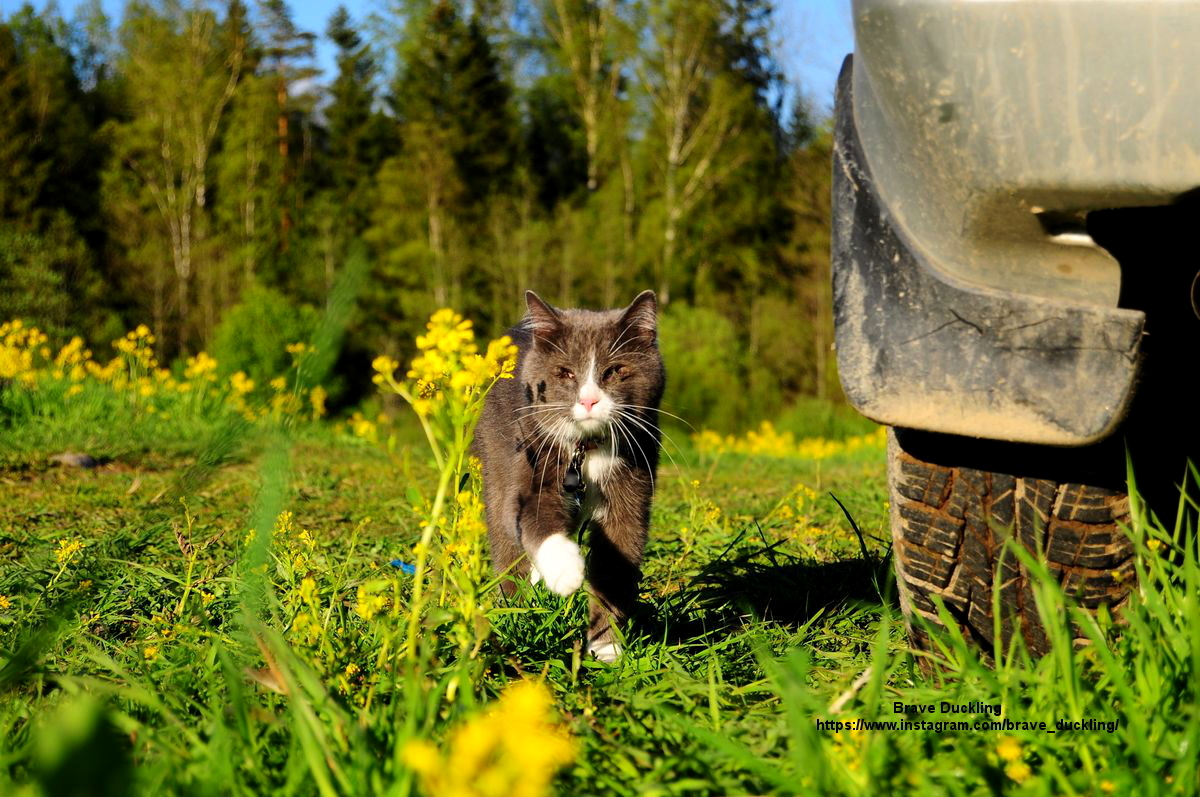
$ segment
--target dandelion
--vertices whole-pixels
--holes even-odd
[[[5,610],[11,608],[11,602],[10,598],[6,595],[0,593],[0,609]]]
[[[1106,779],[1100,782],[1099,787],[1102,792],[1106,793],[1115,793],[1116,787],[1113,781]]]
[[[159,646],[155,644],[150,644],[143,647],[143,656],[145,660],[152,661],[156,659],[160,652]]]
[[[461,724],[451,735],[444,755],[428,741],[414,741],[407,744],[402,752],[404,763],[418,775],[423,792],[430,797],[470,796],[477,797],[539,797],[548,794],[555,773],[575,759],[576,746],[572,738],[551,722],[552,698],[544,685],[530,681],[523,681],[506,689],[492,709]]]
[[[1008,762],[1012,762],[1021,758],[1022,754],[1022,747],[1016,738],[1009,736],[1005,736],[1000,742],[997,747],[997,753],[1001,759]]]
[[[1028,764],[1022,761],[1015,761],[1005,766],[1005,772],[1008,777],[1019,784],[1025,782],[1032,774],[1032,770]]]
[[[77,540],[69,540],[63,537],[58,543],[55,552],[55,559],[60,566],[65,567],[69,565],[83,548],[84,544]]]

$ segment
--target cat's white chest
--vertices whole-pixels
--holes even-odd
[[[603,484],[611,475],[618,465],[618,459],[612,441],[606,441],[594,449],[587,451],[584,460],[582,470],[586,482]]]
[[[607,502],[600,488],[615,474],[619,461],[613,443],[607,440],[594,449],[587,451],[582,466],[582,474],[586,487],[580,507],[580,514],[584,520],[593,519],[603,522],[607,513]]]

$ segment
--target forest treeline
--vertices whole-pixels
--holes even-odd
[[[617,306],[650,286],[663,303],[662,338],[672,381],[667,403],[698,425],[730,428],[777,413],[798,396],[836,397],[828,287],[830,136],[802,99],[782,118],[786,86],[776,58],[777,35],[771,0],[397,0],[365,20],[337,8],[323,32],[299,29],[285,0],[128,2],[120,20],[107,19],[95,0],[67,19],[26,6],[0,24],[0,318],[23,318],[59,338],[78,333],[98,348],[138,322],[153,326],[164,362],[206,348],[231,372],[271,373],[286,356],[283,345],[310,336],[354,246],[366,247],[368,266],[337,364],[342,401],[356,401],[369,386],[370,357],[385,352],[401,358],[433,308],[449,305],[476,319],[484,334],[498,334],[521,314],[527,287],[560,306]],[[336,46],[336,74],[322,76],[313,57],[318,35]]]

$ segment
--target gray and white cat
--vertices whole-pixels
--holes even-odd
[[[531,291],[526,294],[528,313],[523,322],[508,332],[520,350],[514,379],[499,381],[489,394],[475,434],[474,451],[481,461],[491,555],[496,569],[546,583],[550,590],[565,597],[579,588],[586,577],[590,587],[588,650],[600,660],[613,662],[621,652],[615,629],[635,605],[660,447],[658,409],[665,383],[665,371],[657,345],[656,299],[652,291],[644,291],[625,309],[598,311],[553,308]],[[590,531],[587,563],[572,535],[586,523]],[[511,595],[516,584],[508,578],[502,588]]]

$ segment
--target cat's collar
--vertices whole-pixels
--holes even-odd
[[[583,480],[582,464],[587,452],[598,448],[600,442],[595,439],[581,439],[576,444],[563,481],[563,488],[566,493],[581,497],[586,489],[586,484]]]

